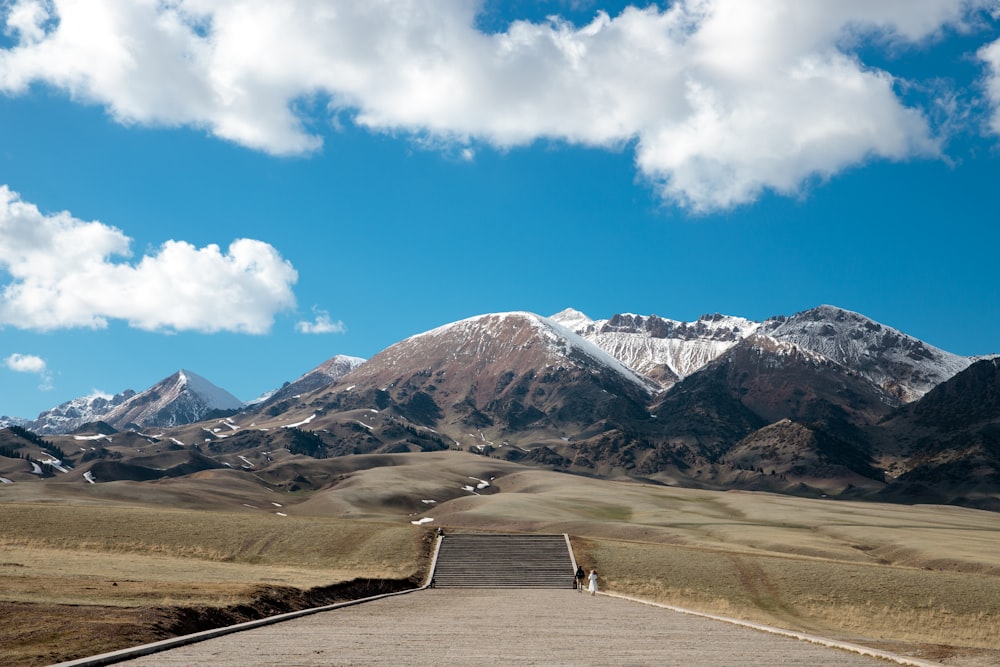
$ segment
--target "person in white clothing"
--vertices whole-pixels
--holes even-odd
[[[596,570],[592,570],[589,575],[589,582],[588,589],[591,595],[595,595],[598,591],[598,585],[597,580],[598,576]]]

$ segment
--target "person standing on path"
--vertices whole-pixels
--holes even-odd
[[[586,574],[582,566],[578,566],[578,568],[575,574],[575,587],[578,592],[582,592],[584,585],[584,579],[586,578]]]
[[[589,584],[588,589],[591,595],[595,595],[598,591],[598,585],[597,580],[598,576],[596,570],[592,570],[589,575]]]

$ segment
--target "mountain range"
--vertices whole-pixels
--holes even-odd
[[[97,394],[68,401],[40,414],[36,420],[21,425],[39,434],[71,433],[89,423],[100,421],[105,422],[117,430],[138,430],[149,427],[163,428],[196,422],[217,411],[234,411],[244,407],[244,403],[231,394],[191,371],[180,370],[140,393],[130,389],[112,396]]]
[[[908,402],[920,397],[933,387],[968,366],[972,359],[946,352],[856,313],[825,305],[787,317],[780,316],[761,322],[716,314],[703,316],[693,323],[678,322],[653,316],[617,315],[608,320],[593,321],[577,311],[565,310],[552,318],[648,376],[658,377],[665,388],[699,370],[740,341],[752,335],[764,335],[812,351],[862,374],[872,382]]]
[[[713,489],[749,489],[806,495],[949,503],[1000,510],[1000,360],[953,355],[856,313],[831,306],[758,322],[715,313],[689,323],[625,313],[600,321],[569,309],[548,318],[525,312],[487,314],[452,323],[401,341],[366,361],[339,355],[247,406],[190,371],[180,371],[146,391],[69,401],[23,426],[43,435],[115,432],[137,432],[149,443],[169,443],[176,472],[215,466],[252,467],[260,478],[307,489],[313,483],[301,468],[302,460],[356,453],[386,453],[453,448],[575,472]],[[118,468],[101,472],[105,479],[153,475]],[[292,463],[293,457],[298,475],[279,473]],[[12,480],[10,467],[0,467],[0,475]],[[95,448],[90,461],[108,458]]]

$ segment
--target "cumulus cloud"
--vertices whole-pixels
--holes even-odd
[[[314,319],[312,322],[306,321],[300,321],[296,323],[296,332],[308,334],[320,334],[343,333],[346,331],[346,327],[342,321],[333,321],[327,311],[313,307]]]
[[[35,355],[31,355],[16,353],[10,355],[4,360],[7,368],[15,372],[39,374],[46,371],[46,363],[44,359]]]
[[[52,377],[47,367],[46,361],[37,355],[14,353],[4,359],[4,363],[9,370],[21,373],[36,374],[40,376],[41,382],[38,388],[44,391],[53,389],[52,381]]]
[[[199,249],[184,241],[168,240],[156,252],[131,263],[115,260],[131,257],[130,240],[122,231],[97,221],[81,221],[67,212],[45,215],[6,186],[0,185],[0,320],[0,324],[26,329],[49,330],[72,327],[104,328],[111,319],[124,320],[134,327],[154,331],[182,331],[264,333],[269,329],[277,312],[295,307],[292,286],[297,280],[297,272],[272,246],[257,240],[237,239],[224,252],[214,244]]]
[[[924,111],[901,102],[893,74],[862,63],[854,48],[863,41],[897,48],[931,39],[948,27],[961,26],[994,0],[842,0],[822,3],[797,0],[678,0],[667,7],[627,8],[615,17],[599,12],[591,23],[579,26],[555,18],[541,23],[514,21],[502,32],[486,33],[476,28],[477,3],[470,0],[370,0],[366,2],[231,0],[15,0],[7,11],[6,29],[16,45],[0,52],[0,90],[17,94],[38,80],[60,88],[81,101],[103,105],[121,122],[204,127],[219,137],[275,154],[305,154],[320,147],[321,138],[307,129],[314,119],[296,115],[302,99],[326,101],[331,124],[343,116],[375,131],[404,132],[428,145],[485,143],[505,149],[547,139],[597,147],[634,146],[637,169],[669,198],[698,210],[725,208],[751,201],[764,190],[794,194],[808,179],[823,178],[872,158],[896,160],[939,153],[939,141]],[[993,51],[981,55],[997,67]]]

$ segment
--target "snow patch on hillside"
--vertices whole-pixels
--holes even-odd
[[[633,371],[643,376],[664,376],[663,367],[679,380],[685,378],[720,356],[741,340],[757,331],[761,324],[745,318],[721,315],[706,315],[693,322],[683,322],[664,318],[626,313],[604,320],[593,320],[576,310],[567,309],[549,318],[606,352]],[[672,379],[667,379],[665,386],[672,384]]]
[[[297,428],[310,423],[316,418],[317,414],[315,413],[303,420],[292,424],[283,425],[283,428]]]

